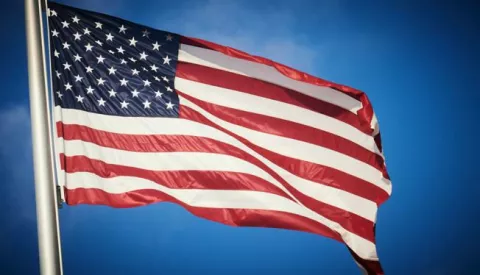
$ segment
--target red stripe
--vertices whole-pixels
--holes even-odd
[[[104,205],[120,208],[127,208],[141,206],[159,202],[171,202],[183,206],[186,210],[195,215],[209,220],[232,226],[265,227],[295,230],[313,233],[331,238],[343,243],[339,234],[333,231],[324,225],[299,215],[292,214],[278,211],[246,209],[225,209],[213,208],[193,207],[162,192],[155,190],[139,190],[118,194],[111,194],[99,189],[90,189],[80,188],[72,190],[65,189],[66,204],[71,205],[85,204]]]
[[[347,246],[348,249],[353,257],[357,262],[359,264],[366,270],[368,275],[384,275],[384,272],[382,267],[379,261],[367,260],[360,258],[352,249]]]
[[[299,200],[306,206],[329,219],[337,222],[350,231],[369,240],[373,238],[372,229],[374,223],[357,215],[344,210],[316,200],[300,192],[292,187],[280,176],[256,158],[233,146],[218,141],[205,138],[188,136],[140,135],[127,135],[111,133],[92,129],[84,126],[74,125],[58,125],[58,129],[64,129],[58,134],[66,140],[81,140],[94,143],[101,146],[124,150],[142,152],[178,152],[182,151],[193,152],[207,152],[230,155],[247,161],[267,172],[278,181]]]
[[[189,119],[213,127],[226,133],[235,138],[250,148],[279,166],[299,176],[317,183],[328,185],[363,197],[371,200],[379,204],[384,202],[389,196],[384,190],[370,183],[357,178],[345,173],[332,169],[323,169],[319,165],[286,157],[264,149],[251,143],[247,140],[215,124],[197,112],[185,106],[181,106],[182,110],[180,112],[182,118]],[[348,230],[371,241],[374,241],[373,230],[374,224],[370,221],[357,215],[329,205],[320,202],[307,196],[293,188],[292,189],[288,183],[283,185],[306,206],[324,216],[339,223]],[[268,167],[261,164],[257,164],[250,159],[246,159],[268,172],[283,184],[285,181]],[[337,212],[330,212],[335,208]],[[346,187],[354,192],[350,192]]]
[[[138,152],[207,152],[231,155],[250,162],[266,171],[275,178],[283,180],[282,178],[256,158],[234,146],[208,138],[192,136],[162,135],[139,135],[117,134],[99,130],[95,130],[88,127],[77,125],[65,125],[61,122],[57,122],[57,135],[67,140],[81,140],[94,143],[100,146]],[[297,168],[290,171],[295,174],[313,181],[340,189],[379,203],[389,196],[385,191],[374,185],[345,173],[339,175],[328,173],[325,169],[321,168],[315,163],[313,167],[309,162],[303,162],[306,166],[302,168],[302,162],[294,159],[279,155],[261,148],[250,143],[250,148],[255,148],[261,154],[268,159],[283,159],[288,160],[289,164],[283,165],[286,169]],[[185,106],[181,106],[181,115],[190,120],[205,124],[223,131],[239,140],[244,144],[248,144],[248,141],[221,128],[197,112]]]
[[[121,176],[127,176],[131,177],[142,178],[173,189],[198,189],[221,190],[246,190],[271,193],[280,196],[291,199],[284,191],[263,179],[253,175],[243,173],[219,171],[155,171],[120,165],[111,164],[84,156],[66,156],[63,154],[60,155],[62,165],[62,169],[68,173],[83,172],[87,172],[92,173],[103,178],[111,178]]]
[[[386,171],[382,157],[349,140],[321,130],[308,126],[277,118],[244,111],[209,103],[195,98],[179,91],[177,91],[178,94],[192,102],[211,114],[228,122],[254,130],[262,132],[285,137],[306,142],[330,149],[349,156],[370,165],[382,172],[384,177],[390,179]]]
[[[177,77],[215,86],[242,92],[286,103],[306,109],[329,116],[346,123],[366,133],[370,133],[370,127],[368,126],[367,130],[361,125],[357,116],[351,112],[333,104],[309,96],[268,82],[237,74],[221,70],[195,64],[182,62],[178,62],[176,72]]]
[[[354,98],[362,102],[362,108],[357,113],[361,121],[361,124],[366,128],[370,127],[370,123],[373,116],[373,108],[366,94],[361,91],[345,85],[339,84],[316,77],[276,62],[269,59],[257,56],[254,56],[236,49],[200,39],[196,38],[182,36],[180,41],[183,44],[194,46],[217,51],[229,56],[262,64],[272,67],[282,74],[292,79],[319,86],[330,87]],[[373,129],[369,132],[373,134]]]
[[[199,113],[192,109],[182,105],[180,112],[180,117],[201,123],[213,127],[234,137],[255,151],[284,169],[296,175],[318,183],[334,187],[357,195],[375,202],[379,204],[385,201],[389,196],[387,192],[371,183],[341,171],[325,166],[280,155],[256,145],[245,139],[223,128],[212,122]]]

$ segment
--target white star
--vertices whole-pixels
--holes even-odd
[[[143,60],[141,59],[145,60],[147,60],[145,59],[149,56],[144,52],[143,51],[140,55],[140,60]]]
[[[143,71],[149,71],[144,67],[142,67]]]
[[[75,82],[78,82],[82,80],[84,78],[79,75],[76,76],[75,77]]]
[[[169,34],[166,36],[166,40],[168,41],[172,41],[173,37]]]
[[[154,78],[156,81],[160,81],[160,79],[156,76],[154,76]]]
[[[85,98],[79,95],[75,98],[77,98],[77,102],[79,102],[83,103],[83,100]]]
[[[141,33],[143,33],[142,37],[146,37],[149,38],[150,31],[149,33],[148,30],[145,30]]]
[[[104,44],[99,40],[94,41],[99,45],[101,46]]]
[[[147,100],[146,99],[144,103],[143,101],[143,104],[145,109],[150,108],[151,102],[150,102]]]
[[[84,34],[86,35],[90,35],[90,30],[87,28],[84,29]]]
[[[167,77],[165,76],[163,76],[162,79],[163,80],[168,83],[169,81]]]
[[[122,47],[121,45],[118,49],[117,47],[117,51],[122,54],[124,54],[124,50],[125,51]]]
[[[52,29],[52,36],[57,37],[58,37],[59,32],[54,29],[53,31]]]
[[[88,73],[92,73],[93,72],[93,68],[92,68],[89,66],[86,67],[86,72]]]
[[[139,92],[135,89],[132,91],[131,90],[132,96],[133,97],[138,97]]]
[[[125,25],[121,25],[119,28],[119,30],[120,28],[119,33],[125,33],[125,32],[127,28],[125,27],[123,26]]]
[[[97,57],[98,62],[96,63],[103,63],[103,62],[105,58],[104,58],[100,55],[101,56]]]
[[[151,82],[147,79],[148,80],[143,80],[144,84],[144,86],[150,86]]]
[[[93,46],[89,43],[85,46],[86,48],[87,53],[88,51],[92,51]]]
[[[97,101],[99,105],[100,106],[104,106],[106,101],[104,100],[102,99],[104,98],[101,98],[98,100]]]
[[[78,55],[78,53],[74,56],[76,62],[77,61],[81,61],[82,57]]]
[[[166,90],[170,92],[174,92],[173,91],[169,86],[166,86]]]
[[[135,69],[132,70],[132,75],[138,75],[139,73],[139,71]]]
[[[90,86],[87,88],[87,94],[93,94],[94,89]]]
[[[95,28],[103,29],[102,28],[102,23],[96,22],[95,21],[96,27]]]
[[[63,49],[69,49],[70,46],[71,45],[66,42],[64,42],[63,45]]]
[[[60,74],[57,70],[56,73],[57,78],[60,78],[61,74],[61,72]]]
[[[130,103],[128,103],[124,100],[125,101],[121,102],[121,108],[128,108],[128,104]]]
[[[121,59],[121,64],[126,64],[128,62],[123,59]]]
[[[108,69],[109,73],[109,76],[111,74],[115,74],[116,70],[114,67],[112,67]]]
[[[105,81],[103,78],[99,78],[98,80],[97,78],[98,84],[99,85],[104,85]]]
[[[65,90],[71,90],[72,86],[70,83],[68,83],[63,86],[65,86]]]
[[[63,65],[65,70],[70,70],[71,65],[67,62],[64,64]]]
[[[53,10],[49,9],[47,10],[48,14],[46,14],[50,17],[51,16],[57,16],[57,13]]]
[[[110,95],[108,96],[113,97],[117,94],[116,93],[112,88],[109,92],[108,90],[109,94]]]
[[[108,50],[110,54],[114,55],[116,53],[112,50]]]
[[[107,36],[106,40],[109,41],[113,41],[113,37],[114,39],[113,35],[110,34],[112,33],[108,33]]]
[[[77,33],[74,34],[75,40],[80,40],[81,38],[81,34],[77,32]]]
[[[133,46],[131,45],[136,46],[137,41],[136,41],[134,37],[133,36],[131,40],[129,40],[130,42],[130,46]]]
[[[155,72],[158,70],[158,66],[157,68],[155,64],[154,64],[150,66],[152,71],[156,71]]]
[[[166,108],[169,109],[173,109],[174,105],[175,104],[173,104],[170,102],[165,105],[167,105]]]
[[[59,53],[55,48],[54,52],[54,56],[58,58],[59,57]]]
[[[60,93],[60,91],[58,91],[56,92],[60,100],[62,99],[63,95],[64,94]]]
[[[75,15],[72,19],[74,23],[79,23],[79,18],[76,16]]]
[[[65,21],[63,21],[62,24],[62,28],[68,28],[69,27],[69,23]]]
[[[166,57],[162,59],[164,60],[163,64],[169,64],[170,66],[170,62],[171,60],[167,55]]]
[[[134,63],[137,61],[135,59],[131,57],[132,58],[128,58],[133,62],[131,63]]]
[[[121,83],[121,86],[126,86],[128,82],[128,79],[127,81],[124,77],[121,81],[120,79]]]
[[[160,97],[164,94],[162,93],[161,93],[158,89],[155,93],[155,97],[158,98],[156,97]]]
[[[153,45],[153,50],[159,50],[159,48],[161,45],[156,42],[155,43],[151,45]]]

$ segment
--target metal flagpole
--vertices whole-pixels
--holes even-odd
[[[52,163],[51,139],[49,131],[49,103],[48,103],[44,48],[41,8],[40,0],[25,0],[25,14],[27,45],[28,68],[32,134],[33,156],[36,203],[40,272],[43,275],[62,275],[62,270],[57,205],[57,201]]]
[[[59,177],[62,175],[57,175],[58,170],[55,169],[55,167],[60,167],[59,159],[58,155],[55,154],[56,150],[56,144],[53,140],[52,135],[57,134],[57,129],[55,121],[52,121],[52,116],[50,116],[50,111],[49,113],[48,119],[51,123],[51,127],[49,127],[49,131],[50,135],[49,134],[50,141],[52,145],[50,149],[51,149],[51,156],[57,156],[52,160],[51,158],[54,177],[56,176],[58,183],[56,186],[56,191],[58,207],[61,210],[64,197],[63,191],[63,185],[60,184],[61,181]],[[46,28],[47,33],[49,34],[50,32],[48,17],[48,0],[39,0],[41,4],[41,11],[47,13]],[[49,73],[49,81],[50,85],[48,86],[47,91],[52,91],[53,87],[52,73]],[[51,49],[50,46],[50,40],[47,34],[47,48],[46,53],[49,53]],[[53,99],[48,97],[52,95],[52,93],[47,92],[47,98],[49,100],[49,104],[53,104]],[[48,58],[48,69],[51,70],[52,66],[51,58]],[[61,255],[61,247],[60,249],[60,257]],[[53,132],[51,131],[53,127]]]

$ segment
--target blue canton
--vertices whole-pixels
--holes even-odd
[[[48,17],[49,25],[50,53],[52,64],[51,71],[55,105],[68,109],[75,109],[108,115],[141,117],[145,116],[178,117],[179,111],[179,99],[174,86],[175,70],[178,58],[179,42],[180,37],[175,34],[154,29],[114,17],[102,14],[64,6],[53,2],[49,2]]]

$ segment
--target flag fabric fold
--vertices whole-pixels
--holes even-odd
[[[321,79],[273,61],[208,41],[156,29],[112,16],[49,2],[48,9],[51,68],[54,103],[53,111],[56,133],[55,143],[58,178],[68,205],[89,204],[107,205],[113,207],[132,207],[167,201],[176,203],[197,216],[228,225],[266,227],[296,230],[322,235],[345,244],[362,270],[369,274],[384,274],[376,252],[375,229],[378,207],[389,198],[392,190],[383,155],[377,119],[366,94],[358,90]]]

